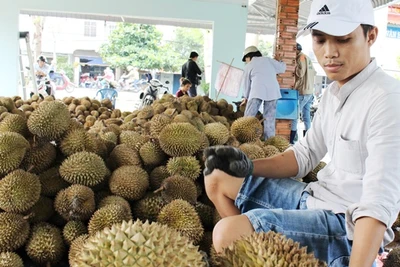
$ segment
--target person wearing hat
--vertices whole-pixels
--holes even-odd
[[[329,266],[372,267],[378,253],[395,238],[391,227],[398,217],[400,206],[400,118],[398,114],[400,103],[400,82],[386,74],[371,56],[370,49],[377,39],[378,31],[375,25],[372,2],[368,0],[313,0],[307,26],[299,32],[298,36],[310,33],[315,56],[328,77],[332,82],[324,93],[312,124],[305,137],[282,153],[272,157],[252,161],[239,149],[228,146],[211,147],[205,150],[205,185],[207,194],[222,218],[213,229],[213,245],[217,252],[230,245],[233,241],[256,232],[276,231],[294,240]],[[317,181],[305,183],[296,180],[305,176],[316,167],[327,153],[331,161],[317,174]]]
[[[295,84],[294,89],[298,90],[299,96],[299,108],[302,114],[302,118],[304,122],[305,128],[303,132],[303,137],[310,128],[311,126],[310,110],[313,98],[314,85],[314,81],[316,73],[312,63],[311,59],[302,52],[302,47],[298,42],[296,45],[296,55]],[[290,143],[294,145],[294,140],[297,133],[297,128],[298,118],[292,121],[290,137]]]
[[[243,95],[243,99],[241,105],[246,105],[244,116],[255,116],[263,103],[264,131],[263,136],[265,140],[275,135],[275,126],[276,108],[277,100],[281,98],[280,87],[276,78],[276,74],[284,73],[286,69],[286,64],[279,60],[266,57],[262,57],[262,55],[256,46],[249,46],[244,50],[242,61],[246,63],[242,79],[244,88]]]
[[[186,63],[182,65],[182,68],[181,73],[182,77],[188,79],[191,83],[192,85],[189,90],[188,93],[190,97],[194,97],[197,96],[197,86],[198,84],[199,86],[201,77],[199,76],[203,73],[202,72],[197,64],[198,54],[198,53],[193,51],[190,53],[190,57]]]

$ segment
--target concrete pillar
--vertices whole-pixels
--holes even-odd
[[[281,88],[293,88],[295,81],[294,73],[296,64],[296,37],[298,30],[297,26],[298,22],[299,0],[277,0],[276,18],[276,25],[277,27],[275,44],[275,53],[283,56],[282,59],[287,65],[286,73],[282,74],[278,76],[278,81]]]
[[[20,72],[18,60],[19,52],[19,9],[16,1],[9,1],[7,4],[7,8],[4,7],[0,9],[0,40],[2,40],[0,52],[0,57],[2,64],[0,64],[0,81],[2,81],[2,85],[0,87],[0,96],[12,96],[19,95],[18,84],[20,75],[15,75]],[[21,95],[22,97],[22,90]]]

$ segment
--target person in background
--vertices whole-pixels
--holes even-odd
[[[241,105],[246,105],[244,116],[256,116],[256,115],[262,103],[263,104],[264,132],[264,138],[265,140],[275,135],[275,126],[276,108],[277,100],[281,98],[280,87],[277,80],[276,75],[285,72],[286,68],[286,64],[280,60],[277,55],[274,59],[263,56],[256,46],[250,46],[244,50],[242,61],[247,63],[246,64],[243,75],[243,83],[244,91]]]
[[[128,73],[121,76],[120,85],[123,87],[128,86],[133,82],[139,80],[139,75],[138,68],[136,68],[132,66],[128,66],[127,69]]]
[[[176,97],[180,97],[186,95],[188,95],[188,92],[190,88],[192,85],[191,81],[187,79],[182,77],[180,80],[180,85],[181,83],[180,89],[177,91],[176,96]]]
[[[194,51],[190,53],[190,57],[187,62],[183,64],[181,73],[182,77],[187,79],[191,82],[192,86],[190,87],[189,92],[188,91],[189,96],[193,97],[197,96],[197,85],[199,85],[201,77],[200,76],[202,73],[197,63],[198,55],[199,57],[198,53]]]
[[[311,59],[302,52],[302,47],[298,42],[296,45],[296,51],[297,55],[296,59],[295,80],[295,84],[294,89],[298,90],[299,96],[299,106],[305,126],[305,130],[302,132],[304,137],[306,133],[311,127],[310,109],[313,99],[314,85],[314,81],[316,73],[312,63]],[[292,123],[290,137],[290,143],[294,145],[294,140],[297,133],[298,118],[293,120],[292,119]]]
[[[108,84],[112,86],[115,81],[115,77],[113,72],[111,68],[108,67],[104,69],[104,74],[103,76],[99,76],[96,78],[102,78],[101,82],[102,88],[106,88]]]
[[[300,30],[298,36],[310,33],[314,54],[329,79],[333,81],[324,93],[310,129],[305,137],[282,153],[272,157],[252,161],[239,149],[229,146],[210,147],[205,150],[205,185],[207,194],[222,218],[213,229],[213,244],[216,251],[220,252],[234,241],[257,232],[278,232],[299,243],[330,267],[373,267],[378,253],[395,238],[392,224],[397,220],[400,208],[400,118],[398,114],[400,103],[400,82],[386,73],[371,55],[371,49],[378,36],[378,29],[375,25],[372,1],[362,0],[313,0],[306,27]],[[332,159],[317,175],[317,182],[304,183],[296,180],[305,176],[316,167],[326,154]]]
[[[51,69],[49,63],[48,65],[47,60],[45,56],[41,55],[40,57],[39,55],[37,62],[34,66],[35,74],[38,78],[48,76]]]

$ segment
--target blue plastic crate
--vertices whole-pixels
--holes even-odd
[[[298,117],[298,92],[297,90],[285,89],[281,89],[282,98],[280,98],[277,102],[276,119],[297,119]]]

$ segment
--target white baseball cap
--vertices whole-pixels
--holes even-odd
[[[349,34],[355,30],[359,25],[364,24],[375,26],[374,16],[374,12],[371,0],[313,0],[312,3],[307,23],[307,26],[300,30],[296,37],[308,34],[313,30],[317,30],[333,36],[343,36]]]

